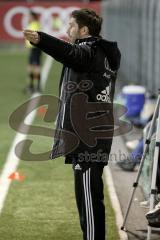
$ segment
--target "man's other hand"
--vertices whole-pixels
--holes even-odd
[[[24,30],[23,32],[24,36],[26,39],[27,40],[30,42],[35,43],[33,44],[38,44],[40,40],[39,34],[35,31],[31,30]]]

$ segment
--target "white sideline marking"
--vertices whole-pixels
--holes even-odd
[[[18,132],[15,137],[12,144],[10,149],[5,163],[0,177],[0,214],[2,210],[4,205],[7,194],[10,186],[11,180],[9,179],[8,178],[11,173],[16,171],[17,168],[20,160],[15,154],[15,147],[17,144],[19,142],[26,139],[27,138],[27,134],[25,134],[25,135]],[[52,65],[53,59],[49,56],[47,56],[43,67],[42,70],[42,77],[41,79],[42,89],[44,89],[47,79],[48,75]],[[36,114],[36,110],[34,110],[26,117],[25,122],[29,125],[31,125],[33,121]],[[40,95],[35,93],[35,94],[32,95],[30,99]],[[32,103],[27,107],[30,108]]]
[[[116,192],[114,185],[112,175],[109,166],[106,166],[104,169],[104,178],[106,185],[107,183],[108,189],[108,190],[112,206],[114,210],[116,219],[116,224],[118,229],[119,237],[120,235],[120,240],[128,240],[128,238],[127,233],[121,230],[121,227],[123,223],[123,218],[121,209],[120,205]]]

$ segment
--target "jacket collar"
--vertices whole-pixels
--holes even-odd
[[[102,37],[97,37],[91,36],[89,37],[80,39],[76,39],[75,43],[89,42],[91,42],[99,39]]]

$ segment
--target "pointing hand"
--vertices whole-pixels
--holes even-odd
[[[24,30],[23,32],[24,36],[26,39],[27,40],[35,44],[38,44],[40,40],[39,34],[35,31],[31,30]]]

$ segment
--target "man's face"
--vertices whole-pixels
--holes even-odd
[[[75,19],[76,18],[71,17],[69,21],[69,25],[67,31],[68,36],[70,40],[70,42],[74,43],[76,39],[81,38],[81,32],[77,23]]]
[[[31,14],[29,16],[29,22],[30,24],[33,20],[33,18]]]

